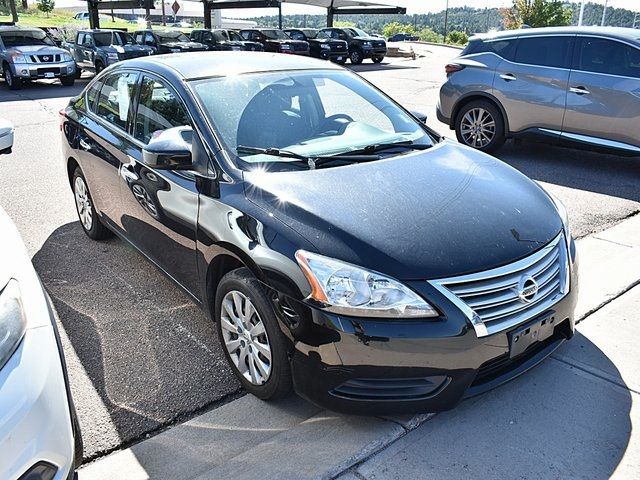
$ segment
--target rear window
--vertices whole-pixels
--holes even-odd
[[[491,40],[481,40],[472,40],[465,48],[460,55],[467,55],[479,53],[493,53],[507,60],[513,61],[515,54],[517,39]]]
[[[570,36],[564,36],[552,37],[543,36],[539,37],[528,37],[519,39],[514,62],[532,65],[563,68],[569,68],[570,61],[569,56],[574,37]]]

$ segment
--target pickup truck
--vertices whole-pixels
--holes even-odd
[[[83,70],[92,71],[98,73],[109,65],[128,59],[151,55],[153,51],[151,48],[137,44],[131,35],[119,30],[95,29],[91,30],[79,30],[73,43],[66,42],[61,45],[70,52],[76,63],[76,74],[78,78]]]
[[[387,53],[387,46],[385,40],[381,38],[372,36],[360,29],[356,28],[339,28],[329,27],[321,30],[331,38],[341,40],[345,40],[348,44],[349,56],[352,64],[361,64],[364,59],[371,58],[374,63],[381,63]]]

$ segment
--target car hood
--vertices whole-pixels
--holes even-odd
[[[68,51],[58,47],[45,45],[28,45],[24,46],[18,46],[10,48],[9,51],[18,53],[32,55],[30,54],[45,55],[55,55],[64,53],[68,53]]]
[[[205,48],[203,44],[196,42],[167,42],[160,44],[162,45],[169,48],[178,48],[187,50],[190,49],[200,49]]]
[[[319,253],[388,274],[402,280],[439,278],[485,270],[513,262],[530,254],[552,240],[562,229],[562,222],[552,201],[538,185],[513,168],[483,153],[446,141],[427,150],[369,163],[306,171],[264,173],[256,170],[244,172],[246,196],[313,243]]]
[[[150,48],[145,46],[139,45],[109,45],[111,46],[98,47],[106,52],[126,53],[124,52],[146,52],[150,50]]]
[[[386,41],[384,39],[377,37],[368,36],[366,37],[353,37],[357,40],[363,41],[378,42],[382,41],[382,42]]]
[[[281,44],[302,45],[306,45],[309,43],[308,42],[300,40],[286,39],[269,39],[266,41]]]

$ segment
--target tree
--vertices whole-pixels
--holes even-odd
[[[16,7],[15,0],[8,0],[10,10],[12,17],[12,21],[15,23],[19,22],[18,21],[18,16]]]
[[[513,6],[509,9],[504,9],[501,11],[505,28],[510,29],[515,29],[520,28],[524,25],[532,27],[562,26],[570,24],[572,19],[572,12],[571,8],[566,8],[561,0],[513,0]]]
[[[386,39],[398,33],[403,33],[414,34],[414,29],[413,25],[409,24],[404,24],[397,22],[391,22],[383,27],[383,35]]]
[[[466,45],[468,42],[468,36],[465,32],[453,30],[447,36],[445,43],[457,45]]]
[[[421,41],[431,42],[432,43],[441,43],[443,39],[442,35],[439,34],[430,28],[426,27],[418,31],[417,34]]]
[[[50,12],[54,9],[55,5],[55,0],[37,0],[37,8],[41,11],[45,13],[48,18],[49,16],[49,12]]]

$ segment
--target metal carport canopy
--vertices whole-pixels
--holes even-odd
[[[302,5],[314,6],[327,9],[327,25],[332,27],[333,21],[333,16],[337,14],[406,14],[406,8],[376,0],[203,0],[204,6],[204,12],[205,28],[211,28],[211,10],[229,9],[236,8],[278,8],[280,19],[280,29],[282,26],[281,3],[285,3],[304,4]]]

